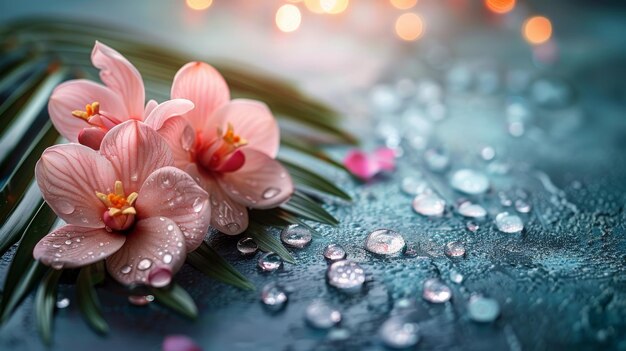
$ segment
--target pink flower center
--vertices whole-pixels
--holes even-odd
[[[90,126],[82,129],[78,136],[78,141],[82,144],[98,151],[101,142],[106,132],[121,122],[117,118],[103,114],[100,110],[100,105],[97,101],[86,105],[84,111],[80,110],[76,110],[72,111],[72,117],[79,118],[87,122]]]
[[[136,211],[133,205],[139,195],[135,191],[126,196],[122,182],[118,180],[115,183],[115,192],[107,194],[96,192],[96,195],[107,208],[107,209],[103,214],[103,221],[107,227],[113,230],[120,231],[126,230],[134,224]]]
[[[211,172],[232,172],[238,169],[243,165],[244,161],[243,153],[241,153],[239,149],[247,144],[247,140],[236,134],[233,126],[229,123],[225,132],[218,126],[217,133],[218,137],[215,141],[206,142],[203,138],[202,134],[198,134],[196,138],[195,158],[196,162],[206,171]]]

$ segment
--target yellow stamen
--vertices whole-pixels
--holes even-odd
[[[247,140],[234,133],[234,128],[232,124],[228,123],[226,132],[222,134],[222,132],[221,128],[218,128],[218,135],[222,135],[223,134],[222,139],[224,142],[236,148],[243,146],[247,144]]]
[[[87,120],[94,115],[99,114],[99,108],[100,106],[98,101],[92,103],[85,106],[85,111],[77,110],[72,111],[72,116],[86,120]]]
[[[133,206],[138,196],[138,193],[134,192],[126,196],[122,181],[116,181],[114,185],[114,193],[104,194],[96,191],[96,195],[101,202],[107,207],[110,215],[113,216],[124,214],[136,214],[136,210]]]

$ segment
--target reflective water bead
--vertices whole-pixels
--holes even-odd
[[[491,161],[496,155],[494,148],[489,146],[485,146],[487,147],[482,148],[480,152],[480,155],[483,160],[487,161]]]
[[[63,309],[68,307],[70,303],[70,300],[67,298],[62,298],[56,301],[56,307],[60,309]]]
[[[459,241],[454,241],[446,244],[444,250],[445,255],[451,258],[457,258],[462,257],[466,254],[465,248],[463,243]]]
[[[483,173],[470,169],[460,169],[453,173],[450,179],[450,185],[455,189],[461,192],[472,195],[482,194],[486,192],[489,188],[490,184],[488,179]]]
[[[398,233],[392,230],[386,229],[379,229],[370,233],[366,239],[365,246],[366,249],[371,252],[380,255],[396,255],[402,252],[406,245],[404,238]]]
[[[424,179],[410,176],[403,178],[401,185],[401,190],[405,193],[409,195],[418,195],[424,192],[428,187],[428,185]]]
[[[520,217],[514,214],[510,214],[507,212],[501,212],[496,216],[495,221],[497,227],[499,231],[506,233],[516,233],[520,232],[524,229],[524,225]]]
[[[312,326],[319,329],[327,329],[332,327],[341,321],[341,315],[340,311],[335,308],[327,303],[321,300],[316,300],[309,304],[306,309],[305,314],[307,322]]]
[[[311,242],[312,238],[311,230],[301,225],[293,224],[288,226],[281,231],[280,237],[282,242],[287,245],[292,247],[299,248],[303,248]]]
[[[468,201],[464,201],[458,208],[458,213],[465,217],[472,218],[482,218],[486,216],[487,212],[485,208],[480,205],[472,203]]]
[[[329,245],[325,247],[323,254],[326,259],[332,261],[342,260],[346,258],[346,252],[343,248],[343,247],[337,244],[329,244]]]
[[[431,171],[438,172],[444,171],[448,167],[450,159],[449,155],[444,151],[440,149],[435,148],[429,149],[425,151],[424,155],[424,159],[428,167]]]
[[[334,263],[328,267],[327,275],[328,283],[338,289],[345,292],[358,292],[362,287],[365,281],[365,272],[359,264],[348,260],[341,260]]]
[[[426,192],[415,197],[412,203],[412,207],[416,213],[426,216],[440,216],[444,213],[446,204],[444,200],[440,197],[434,193]]]
[[[420,329],[417,318],[418,316],[416,312],[409,312],[392,316],[385,321],[381,326],[379,330],[379,334],[382,340],[387,347],[398,349],[403,349],[411,347],[417,344],[420,339]]]
[[[237,242],[237,249],[241,255],[251,255],[255,253],[258,249],[258,244],[250,237],[244,237]]]
[[[282,286],[279,285],[274,282],[270,282],[264,286],[261,292],[261,301],[265,307],[272,311],[278,311],[284,307],[288,299],[287,293],[285,291]]]
[[[526,201],[522,199],[519,199],[515,201],[515,208],[518,212],[523,213],[529,213],[531,210],[532,209],[531,204]]]
[[[498,317],[500,313],[500,307],[498,302],[494,299],[488,298],[481,296],[472,296],[467,306],[468,316],[473,320],[477,322],[483,322],[485,323],[494,321]]]
[[[472,221],[468,221],[466,224],[467,231],[468,230],[472,232],[476,232],[480,227],[477,223]]]
[[[434,303],[443,303],[449,301],[452,295],[451,289],[446,285],[438,279],[431,278],[426,280],[423,285],[423,290],[422,297],[427,301]]]
[[[275,271],[281,267],[283,263],[279,255],[275,253],[271,252],[267,252],[260,257],[258,261],[258,266],[262,271],[267,272]]]
[[[460,284],[463,282],[464,278],[464,277],[461,273],[454,269],[451,269],[449,272],[449,277],[452,282],[456,284]]]

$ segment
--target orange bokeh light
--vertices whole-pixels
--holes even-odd
[[[514,9],[514,8],[516,4],[516,0],[485,0],[485,6],[491,11],[498,14],[504,14],[509,12]]]
[[[417,4],[418,0],[390,0],[391,4],[395,7],[399,9],[408,9],[413,7]]]
[[[280,7],[276,12],[275,21],[278,29],[284,32],[292,32],[298,29],[301,23],[301,13],[297,6],[289,4],[285,4]]]
[[[526,41],[530,43],[535,45],[544,43],[548,41],[551,37],[552,33],[552,26],[550,21],[548,18],[541,16],[535,16],[530,18],[525,21],[522,27],[522,33]]]
[[[320,5],[324,12],[328,14],[338,14],[344,12],[347,8],[349,4],[349,0],[320,0]]]
[[[186,3],[188,7],[194,10],[200,11],[208,9],[212,4],[213,0],[186,0]]]
[[[305,5],[309,11],[314,12],[312,13],[322,14],[325,12],[320,0],[305,0]]]
[[[402,39],[408,41],[413,41],[419,39],[423,34],[424,28],[424,24],[422,18],[418,14],[414,13],[404,13],[397,18],[395,24],[395,31],[398,36]]]

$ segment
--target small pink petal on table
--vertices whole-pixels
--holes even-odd
[[[344,160],[344,164],[349,171],[356,176],[364,180],[368,180],[370,179],[380,172],[380,166],[378,162],[369,156],[365,153],[359,150],[351,150],[347,155]]]
[[[202,349],[190,338],[186,336],[182,335],[170,335],[165,338],[163,344],[163,351],[202,351]]]

